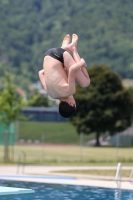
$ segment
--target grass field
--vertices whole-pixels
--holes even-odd
[[[44,133],[44,137],[45,143],[60,144],[79,144],[80,137],[79,136],[77,133],[75,128],[71,123],[67,122],[45,122],[20,122],[19,125],[19,139],[24,139],[25,141],[29,140],[29,139],[33,141],[37,140],[41,141],[42,139],[42,133]],[[92,134],[90,135],[84,135],[84,142],[88,141],[89,139],[94,137],[94,135]]]
[[[78,174],[87,175],[91,175],[98,176],[96,175],[101,176],[110,176],[115,177],[116,173],[116,170],[69,170],[65,171],[58,171],[58,173],[72,174],[76,174],[80,175]],[[122,173],[122,177],[126,177],[129,178],[131,171],[132,170],[123,170]],[[57,174],[57,171],[56,172]]]
[[[118,162],[122,162],[125,165],[133,165],[133,148],[119,148],[119,150],[114,147],[88,147],[84,144],[92,137],[94,137],[94,135],[87,136],[83,136],[83,144],[81,148],[80,143],[80,136],[76,133],[76,129],[69,123],[50,123],[28,122],[20,122],[19,127],[19,139],[23,139],[27,142],[23,143],[18,143],[13,147],[12,145],[9,149],[10,157],[10,163],[18,163],[18,155],[20,151],[24,151],[26,154],[26,164],[49,165],[113,165],[117,166]],[[0,163],[3,163],[4,151],[4,146],[0,146]],[[41,142],[41,136],[44,132],[44,141],[43,146],[41,143],[35,144],[34,141],[39,139]],[[27,140],[31,139],[32,143],[28,144]]]
[[[119,148],[118,152],[116,152],[116,150],[117,149],[108,147],[108,148],[83,147],[70,145],[43,145],[45,146],[37,145],[16,145],[14,146],[14,150],[13,152],[13,147],[10,147],[10,153],[11,163],[17,163],[18,161],[18,155],[20,151],[24,151],[26,154],[26,162],[27,164],[48,165],[113,165],[117,166],[118,162],[122,162],[123,165],[133,165],[133,148]],[[0,146],[0,163],[3,163],[4,146]],[[14,154],[11,153],[14,152]]]

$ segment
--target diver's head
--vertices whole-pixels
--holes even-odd
[[[69,105],[69,103],[65,101],[61,101],[59,105],[59,112],[62,117],[67,118],[68,118],[74,115],[76,111],[76,107],[74,104],[73,106]]]

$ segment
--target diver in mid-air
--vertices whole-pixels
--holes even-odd
[[[54,99],[58,99],[60,100],[59,107],[59,111],[60,115],[66,118],[70,117],[75,113],[76,109],[76,104],[73,95],[76,91],[76,83],[78,83],[81,87],[85,87],[89,86],[90,82],[90,79],[88,73],[86,69],[86,63],[84,59],[79,56],[77,49],[78,36],[75,34],[72,35],[72,41],[70,44],[70,36],[69,34],[64,37],[62,44],[62,45],[63,46],[50,49],[46,52],[44,57],[43,68],[39,73],[39,77],[42,84],[44,88],[47,92],[50,97]],[[71,52],[73,56],[71,56],[69,52]]]

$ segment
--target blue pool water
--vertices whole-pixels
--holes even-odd
[[[98,187],[78,186],[70,185],[50,184],[38,183],[28,182],[14,181],[0,180],[0,186],[14,187],[23,188],[27,188],[35,190],[35,193],[31,194],[25,194],[5,196],[0,196],[0,200],[48,200],[133,200],[133,191],[126,190],[122,190],[119,198],[117,193],[118,191],[114,189],[107,189]]]

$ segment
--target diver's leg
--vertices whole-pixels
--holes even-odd
[[[86,67],[86,64],[83,58],[82,61],[84,61],[80,68],[79,67],[75,74],[75,81],[82,87],[87,87],[90,83],[90,79],[87,71],[85,65]],[[69,73],[69,71],[72,65],[73,65],[80,62],[81,60],[78,53],[76,48],[73,48],[73,53],[72,51],[74,58],[75,56],[75,61],[72,57],[66,50],[66,53],[65,51],[63,55],[64,57],[64,66],[67,72],[68,75]]]
[[[85,63],[84,59],[81,59],[79,62],[75,63],[73,63],[69,69],[68,78],[68,84],[69,92],[70,90],[73,95],[75,92],[75,82],[77,74],[77,73],[80,69],[81,67],[82,69],[82,65],[83,67]]]
[[[79,62],[81,59],[76,48],[77,47],[73,47],[73,51],[72,51],[75,62]],[[86,69],[87,65],[86,66],[86,61],[85,64],[80,70],[82,71],[76,72],[81,74],[82,72],[86,78],[89,79],[89,77],[88,73]],[[77,74],[77,76],[78,76],[78,75]],[[79,74],[79,76],[80,76],[80,75]],[[89,81],[90,81],[91,80],[89,80]]]

